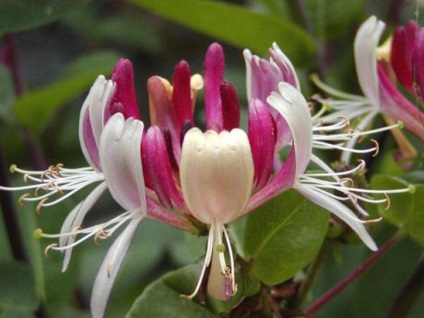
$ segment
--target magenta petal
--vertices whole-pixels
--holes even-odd
[[[131,118],[141,119],[136,99],[134,83],[134,76],[132,63],[129,60],[121,58],[116,65],[113,71],[112,76],[112,81],[115,83],[116,87],[115,93],[109,107],[106,108],[105,113],[105,123],[114,113],[122,113],[125,119]]]
[[[250,200],[247,207],[246,212],[250,212],[277,195],[287,190],[293,186],[296,180],[297,175],[296,172],[296,158],[294,149],[292,148],[289,155],[281,168],[274,178],[268,183],[260,190],[253,195]]]
[[[99,156],[99,152],[95,138],[93,133],[88,108],[81,116],[83,116],[80,129],[82,132],[81,137],[84,139],[81,143],[85,149],[84,153],[86,154],[86,160],[97,170],[95,171],[102,172],[101,168]]]
[[[238,128],[240,124],[240,105],[236,91],[232,84],[227,81],[223,81],[220,86],[220,92],[222,104],[223,120],[223,128],[230,131],[234,128]]]
[[[391,50],[391,63],[394,70],[399,81],[410,91],[414,93],[413,83],[414,81],[412,66],[412,57],[414,48],[415,36],[418,29],[418,24],[414,21],[409,21],[406,27],[399,27],[395,29],[393,36]]]
[[[223,118],[220,93],[220,85],[224,78],[224,73],[225,59],[223,49],[218,43],[214,43],[209,46],[207,51],[204,64],[205,70],[205,91],[204,89],[205,101],[206,125],[207,129],[213,128],[222,129],[223,125]]]
[[[412,66],[414,74],[415,81],[414,85],[415,91],[421,102],[423,102],[424,98],[424,40],[424,28],[420,28],[416,35],[413,55],[412,60]]]
[[[380,85],[380,90],[381,108],[383,112],[393,118],[393,119],[402,121],[406,128],[422,140],[424,140],[424,114],[416,107],[407,100],[398,90],[387,76],[382,67],[378,64],[378,73]]]
[[[190,82],[191,78],[191,73],[189,65],[186,61],[181,61],[176,67],[174,72],[173,83],[173,100],[176,114],[177,126],[180,128],[187,119],[193,123],[193,115],[191,95],[191,86]]]
[[[172,213],[164,207],[153,200],[148,196],[146,197],[147,203],[147,211],[148,217],[168,224],[177,228],[191,232],[195,233],[197,230],[187,219],[179,217]],[[187,215],[191,218],[193,217],[189,214]]]
[[[275,125],[266,105],[262,101],[255,99],[250,101],[248,109],[248,135],[252,152],[255,175],[254,173],[255,189],[261,189],[268,181],[272,172],[275,144],[276,137],[274,130]]]
[[[172,169],[165,139],[163,134],[160,128],[156,126],[152,126],[148,130],[142,142],[142,153],[143,163],[145,167],[144,171],[148,174],[148,178],[150,181],[152,188],[155,192],[160,202],[167,207],[181,209],[184,207],[184,203],[181,192],[177,189],[174,178],[172,174]]]
[[[148,88],[150,103],[151,124],[159,126],[161,128],[167,128],[171,135],[174,154],[177,161],[179,161],[181,151],[180,140],[180,132],[181,128],[178,124],[176,110],[170,99],[170,93],[163,79],[157,76],[154,76],[148,79]]]

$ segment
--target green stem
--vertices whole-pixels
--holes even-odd
[[[388,251],[399,241],[402,236],[402,232],[397,232],[397,233],[384,242],[384,244],[380,247],[378,251],[373,254],[369,257],[356,269],[320,297],[313,303],[304,310],[304,314],[309,315],[313,314],[330,301],[348,286],[355,280],[361,276],[364,273],[373,265]]]

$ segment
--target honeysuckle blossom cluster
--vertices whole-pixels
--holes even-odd
[[[109,250],[100,268],[93,287],[91,308],[94,318],[103,315],[111,288],[137,227],[144,217],[156,219],[186,231],[197,233],[206,228],[209,233],[204,262],[198,282],[192,294],[184,297],[193,298],[201,288],[206,269],[210,267],[207,289],[210,296],[220,300],[228,300],[237,292],[235,260],[226,226],[288,189],[293,188],[316,204],[328,210],[348,224],[371,250],[377,249],[365,226],[367,214],[359,202],[388,203],[387,193],[409,191],[413,188],[388,191],[379,191],[355,188],[349,175],[365,168],[363,161],[347,171],[337,172],[315,154],[315,149],[342,150],[349,152],[377,152],[378,146],[371,142],[369,148],[362,150],[343,146],[346,142],[376,132],[352,129],[346,116],[339,109],[331,122],[322,110],[313,115],[303,95],[293,66],[275,43],[270,50],[270,60],[261,59],[246,50],[244,54],[247,66],[248,126],[247,132],[240,128],[240,104],[234,87],[224,79],[225,59],[222,47],[215,42],[208,48],[205,59],[204,78],[198,74],[192,75],[189,65],[184,60],[177,64],[172,83],[158,76],[152,77],[147,81],[151,126],[146,130],[139,114],[134,92],[132,64],[124,58],[118,62],[109,81],[100,75],[93,85],[81,110],[79,132],[82,151],[90,167],[70,170],[62,165],[54,166],[45,171],[26,171],[13,166],[13,171],[22,173],[30,185],[2,190],[35,190],[34,195],[24,194],[19,201],[38,201],[37,210],[59,203],[81,189],[92,184],[99,184],[90,194],[70,212],[63,224],[60,234],[48,235],[37,229],[36,234],[41,237],[59,237],[59,245],[51,244],[48,249],[64,251],[63,271],[67,269],[73,247],[90,238],[97,240],[110,238],[119,227],[126,225]],[[106,189],[125,211],[104,223],[87,227],[83,225],[84,218]],[[194,119],[194,109],[197,90],[204,88],[205,130],[200,129]],[[354,204],[355,212],[344,204],[345,200]],[[382,195],[377,199],[370,197],[372,193]],[[310,165],[314,165],[314,172],[307,172]],[[288,155],[280,155],[282,149]]]
[[[323,116],[322,120],[329,122],[336,120],[341,116],[346,116],[349,120],[360,119],[357,129],[363,130],[370,126],[377,114],[381,113],[388,124],[392,124],[398,121],[402,122],[406,129],[422,140],[424,140],[424,114],[405,97],[396,87],[396,76],[408,89],[416,94],[420,91],[419,77],[422,57],[424,50],[422,40],[424,34],[418,31],[416,23],[410,23],[406,29],[396,29],[393,41],[389,41],[378,49],[378,44],[385,26],[383,22],[372,16],[361,25],[356,35],[354,43],[354,49],[357,77],[364,96],[359,96],[342,92],[328,86],[323,83],[314,75],[313,80],[321,89],[337,99],[321,101],[330,105],[333,110],[329,115]],[[396,135],[401,146],[406,153],[410,149],[404,144],[406,140]],[[353,148],[358,139],[352,138],[346,147]],[[350,159],[350,153],[345,152],[342,157],[347,163]]]

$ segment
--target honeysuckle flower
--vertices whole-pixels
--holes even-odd
[[[182,60],[176,67],[172,84],[157,75],[148,80],[149,104],[152,126],[145,131],[136,106],[131,63],[125,60],[119,62],[110,82],[100,77],[93,86],[81,112],[80,127],[80,138],[83,151],[91,167],[71,171],[58,165],[45,172],[18,171],[37,184],[18,189],[47,190],[46,196],[36,198],[22,197],[22,201],[39,200],[39,208],[52,204],[44,199],[67,190],[69,195],[92,183],[101,182],[70,214],[65,221],[60,234],[51,237],[60,237],[60,245],[48,248],[65,251],[64,270],[68,264],[72,247],[89,238],[103,239],[108,237],[127,221],[127,226],[111,247],[99,271],[94,285],[91,303],[92,314],[96,317],[102,316],[111,287],[136,229],[143,217],[151,217],[187,231],[207,229],[209,233],[205,259],[197,286],[192,294],[184,297],[193,298],[201,288],[206,269],[210,266],[207,290],[211,296],[220,300],[229,300],[237,291],[234,257],[226,226],[257,208],[265,202],[291,187],[313,202],[335,214],[349,225],[371,250],[377,247],[364,226],[366,222],[341,202],[350,200],[360,214],[366,214],[358,202],[383,203],[388,201],[387,192],[354,188],[348,175],[365,167],[362,162],[349,171],[335,172],[322,160],[313,153],[314,148],[339,149],[340,143],[370,132],[343,131],[347,124],[345,118],[326,125],[321,119],[322,112],[312,116],[307,103],[301,92],[292,64],[275,44],[271,52],[274,61],[263,63],[246,53],[247,59],[263,66],[248,71],[248,97],[248,133],[240,129],[240,105],[234,87],[224,79],[224,54],[221,45],[214,43],[208,49],[205,60],[205,76],[192,75],[188,64]],[[82,221],[97,199],[107,189],[126,212],[100,225],[85,228],[81,227]],[[196,94],[204,86],[205,93],[205,132],[196,127],[193,114]],[[314,164],[322,172],[308,173],[309,164]],[[383,199],[373,199],[367,196],[371,193],[382,193]],[[288,156],[282,157],[278,154],[281,149],[288,150]],[[373,146],[363,151],[376,151],[378,146]],[[48,236],[40,231],[36,235]]]
[[[248,67],[248,132],[239,129],[239,103],[235,92],[230,83],[224,81],[224,54],[219,44],[212,44],[208,49],[205,60],[205,104],[206,128],[204,132],[195,126],[192,114],[193,97],[202,82],[198,76],[191,77],[187,62],[180,62],[175,69],[173,85],[161,78],[155,76],[149,80],[150,108],[153,113],[153,126],[149,128],[143,141],[142,150],[148,196],[167,207],[181,212],[194,222],[198,222],[207,226],[209,234],[204,263],[198,283],[193,293],[184,297],[193,298],[201,288],[206,269],[210,266],[207,290],[212,297],[226,301],[236,292],[234,258],[226,226],[287,189],[294,188],[314,203],[332,212],[348,224],[371,250],[377,247],[365,228],[365,221],[345,205],[342,201],[351,201],[360,214],[367,215],[358,202],[383,203],[388,201],[386,193],[391,191],[376,191],[354,188],[349,175],[364,168],[363,161],[349,171],[335,172],[312,152],[314,148],[335,149],[343,148],[339,143],[374,132],[343,131],[348,125],[346,118],[326,125],[320,120],[321,112],[312,117],[307,103],[301,93],[296,74],[290,62],[275,44],[271,50],[272,60],[268,62],[253,56],[246,50],[245,55]],[[283,159],[277,154],[281,148],[289,148],[289,155]],[[369,149],[361,150],[349,149],[353,152],[374,152],[379,148],[374,144]],[[312,163],[322,172],[308,173],[307,167]],[[369,193],[382,193],[383,199],[371,199]],[[176,79],[182,80],[187,87],[177,84]],[[225,254],[231,262],[227,266]],[[398,190],[403,193],[413,188]],[[163,118],[162,123],[158,125],[159,118]],[[186,102],[180,102],[183,95]]]
[[[121,59],[117,64],[109,81],[100,75],[91,88],[80,112],[79,136],[82,151],[89,165],[88,167],[73,169],[66,168],[61,164],[49,167],[46,171],[32,171],[24,170],[12,165],[11,171],[23,174],[25,182],[32,182],[29,185],[11,188],[0,187],[0,190],[17,191],[34,190],[34,196],[27,192],[19,198],[19,202],[38,202],[37,209],[38,214],[45,207],[56,205],[82,189],[93,184],[98,184],[91,193],[70,212],[64,222],[59,234],[46,234],[40,229],[35,231],[35,237],[59,238],[59,244],[53,243],[46,248],[46,252],[51,249],[64,252],[63,271],[68,267],[73,247],[91,238],[96,241],[110,237],[125,224],[128,224],[111,246],[98,272],[92,292],[91,307],[93,317],[103,316],[109,294],[118,271],[127,251],[133,236],[141,220],[146,216],[163,221],[173,226],[187,230],[194,229],[189,223],[177,217],[146,199],[144,178],[140,148],[145,126],[140,118],[134,92],[132,64],[127,60]],[[87,227],[82,226],[85,217],[99,198],[107,189],[125,212],[103,223]]]
[[[377,46],[385,26],[383,22],[372,16],[363,23],[357,32],[354,43],[354,49],[357,77],[364,96],[349,94],[334,89],[323,83],[315,76],[313,78],[314,83],[331,96],[338,98],[338,100],[322,100],[322,102],[329,104],[333,111],[328,115],[321,118],[323,120],[329,122],[337,120],[341,115],[351,120],[356,119],[361,119],[356,128],[360,130],[366,129],[371,123],[377,114],[381,113],[385,117],[392,119],[391,122],[401,121],[407,129],[419,138],[424,140],[424,114],[399,92],[395,85],[389,78],[390,74],[387,74],[381,61],[377,60]],[[347,148],[353,148],[358,139],[354,138],[347,144]],[[345,152],[341,158],[349,163],[350,156],[349,152]]]

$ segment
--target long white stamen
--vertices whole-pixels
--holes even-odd
[[[206,269],[209,265],[211,260],[213,250],[214,234],[213,223],[210,228],[209,231],[207,246],[207,249],[205,259],[199,279],[195,289],[193,293],[189,295],[183,295],[185,294],[179,295],[184,298],[191,299],[196,296],[202,284],[203,279]]]
[[[66,233],[54,234],[50,234],[40,233],[40,229],[36,231],[36,237],[54,238],[58,238],[70,236],[77,237],[75,236],[84,235],[80,237],[71,244],[63,246],[52,246],[48,249],[63,251],[74,247],[80,244],[88,239],[92,237],[103,239],[110,236],[120,227],[126,222],[134,217],[134,215],[138,211],[134,211],[130,212],[126,212],[104,223],[85,228],[78,228],[74,231]]]
[[[17,191],[34,190],[34,195],[32,196],[28,193],[23,194],[19,199],[19,203],[23,204],[24,201],[31,202],[38,202],[37,211],[39,212],[42,207],[48,207],[57,204],[70,197],[80,190],[94,183],[103,181],[104,177],[103,174],[96,172],[90,167],[77,168],[75,169],[64,168],[62,164],[59,164],[55,166],[50,166],[46,171],[34,171],[21,169],[14,165],[10,167],[11,172],[16,172],[24,175],[25,182],[33,182],[36,184],[30,184],[25,186],[15,187],[0,187],[0,190],[11,191]],[[53,200],[48,200],[52,197],[59,194],[60,196]],[[41,195],[38,193],[43,190],[47,192]]]
[[[234,295],[237,291],[237,287],[235,281],[235,273],[234,258],[232,250],[230,241],[229,236],[226,229],[225,230],[225,226],[223,226],[223,231],[227,245],[228,251],[229,251],[230,261],[231,274],[232,286],[232,292]],[[233,295],[229,295],[227,296],[231,296]]]

